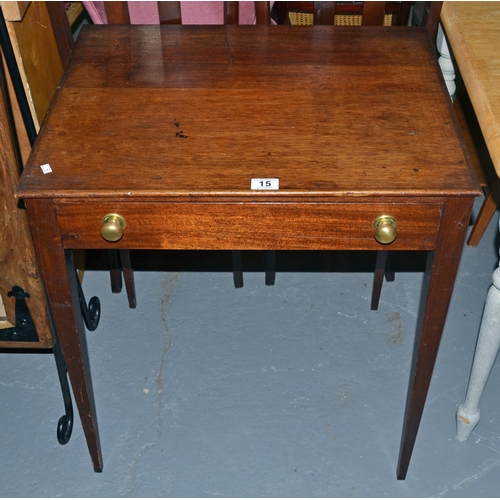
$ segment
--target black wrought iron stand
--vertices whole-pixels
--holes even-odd
[[[14,53],[1,7],[0,8],[0,43],[15,93],[30,144],[32,147],[36,138],[36,129],[31,114]],[[39,338],[36,329],[25,300],[31,295],[15,284],[7,296],[15,298],[15,327],[0,329],[0,340],[22,342],[37,342]],[[55,343],[52,350],[54,355],[64,403],[65,413],[58,421],[57,430],[57,441],[62,445],[66,444],[71,437],[73,426],[73,409],[66,365],[55,327],[52,327]],[[92,297],[87,305],[80,281],[77,275],[78,290],[80,306],[85,325],[89,331],[93,331],[97,328],[100,317],[100,303],[98,297]],[[20,174],[23,167],[18,139],[16,134],[11,103],[9,97],[3,65],[0,62],[0,79],[5,97],[7,112],[12,132],[12,136]]]

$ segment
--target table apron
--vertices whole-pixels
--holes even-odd
[[[55,201],[62,242],[65,248],[96,248],[159,249],[198,249],[202,250],[219,249],[264,250],[268,249],[285,250],[336,250],[348,249],[355,250],[431,250],[435,248],[444,202],[416,203],[411,201],[389,202],[268,203],[256,202],[225,203],[213,202],[111,201],[89,200],[70,202],[66,199]],[[398,236],[391,245],[381,245],[374,238],[373,220],[382,215],[390,215],[396,219]],[[114,243],[105,242],[100,233],[103,217],[111,212],[125,217],[126,225],[122,239]]]

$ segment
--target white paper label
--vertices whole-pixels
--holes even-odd
[[[51,173],[52,171],[52,170],[49,164],[44,164],[40,166],[44,174]]]
[[[251,190],[279,190],[279,178],[252,178],[251,181]]]

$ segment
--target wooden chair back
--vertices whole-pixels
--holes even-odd
[[[108,24],[130,24],[130,19],[127,1],[114,1],[112,2],[104,2]],[[157,1],[160,24],[182,24],[182,17],[181,13],[180,2],[176,1]],[[239,1],[224,1],[224,24],[238,24],[239,14]],[[255,1],[256,19],[257,24],[269,24],[269,2],[265,1]]]
[[[312,24],[321,25],[327,24],[373,26],[381,25],[393,26],[397,25],[404,26],[408,24],[411,7],[416,2],[382,2],[378,1],[360,2],[299,2],[277,1],[274,5],[273,10],[277,24]],[[62,61],[65,67],[71,53],[74,43],[64,6],[64,2],[47,2],[47,6],[60,52]],[[425,27],[432,41],[436,41],[438,25],[442,2],[438,1],[423,2],[424,10],[420,18],[419,25]],[[130,24],[128,2],[122,1],[104,2],[108,24]],[[182,24],[180,2],[176,1],[157,1],[160,24]],[[224,6],[224,24],[238,24],[239,12],[239,1],[225,1]],[[270,24],[270,10],[268,1],[255,1],[256,24]]]
[[[369,1],[363,2],[344,2],[275,2],[274,9],[277,15],[278,24],[325,25],[356,26],[407,26],[413,2],[406,1],[400,2]],[[419,21],[419,26],[425,26],[434,42],[437,35],[437,28],[442,2],[429,2],[423,2],[424,9]]]
[[[74,47],[74,41],[65,8],[65,2],[55,1],[50,2],[46,2],[48,11],[53,28],[62,62],[65,68]],[[109,24],[130,24],[130,18],[128,6],[128,2],[124,1],[103,2]],[[182,18],[180,5],[180,1],[157,1],[160,24],[182,24]],[[238,24],[239,18],[239,1],[224,1],[224,24]],[[269,24],[270,20],[270,5],[268,1],[255,1],[256,24]]]

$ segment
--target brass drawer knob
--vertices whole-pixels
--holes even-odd
[[[126,226],[126,222],[124,218],[117,214],[108,214],[104,216],[102,222],[101,235],[106,241],[113,242],[119,241],[123,235],[123,231]]]
[[[396,224],[396,220],[393,216],[383,215],[376,218],[373,223],[373,227],[375,230],[375,237],[376,241],[382,244],[386,245],[394,242],[397,236]]]

